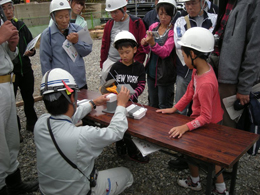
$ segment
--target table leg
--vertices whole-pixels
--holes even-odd
[[[206,190],[206,195],[210,195],[212,190],[213,173],[214,170],[215,172],[215,165],[213,164],[209,164],[208,167],[207,179]]]
[[[239,161],[237,161],[234,165],[233,167],[231,179],[230,188],[229,193],[230,195],[234,195],[235,193],[235,189],[236,181],[237,173],[238,165]]]

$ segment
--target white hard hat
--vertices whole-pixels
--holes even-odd
[[[127,5],[127,1],[125,0],[106,0],[106,6],[105,10],[108,12],[114,11],[121,8],[125,7]]]
[[[158,1],[157,5],[161,3],[168,3],[172,5],[173,5],[176,9],[177,5],[175,0],[159,0],[159,3]]]
[[[115,36],[114,43],[114,47],[116,43],[116,42],[122,40],[130,40],[135,42],[137,46],[137,42],[133,34],[128,31],[121,31]]]
[[[50,14],[54,12],[55,11],[69,9],[70,11],[71,7],[72,6],[70,6],[68,1],[66,0],[52,0],[50,4]]]
[[[2,5],[8,3],[12,3],[12,0],[0,0],[0,5]]]
[[[181,39],[178,43],[179,45],[194,49],[200,52],[206,53],[210,52],[214,50],[214,37],[213,35],[208,29],[200,27],[194,27],[189,29],[184,33],[184,34]]]
[[[55,68],[45,73],[43,77],[41,82],[41,86],[40,91],[41,89],[41,95],[43,95],[50,94],[55,92],[73,89],[78,89],[76,82],[72,75],[68,72],[67,71],[60,68]]]

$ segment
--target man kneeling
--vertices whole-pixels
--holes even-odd
[[[127,168],[121,167],[106,170],[97,172],[94,166],[95,160],[101,153],[104,147],[122,139],[124,134],[128,127],[128,122],[126,116],[126,105],[130,97],[129,92],[126,88],[122,88],[117,98],[118,102],[116,110],[108,128],[101,128],[89,126],[84,126],[76,127],[75,124],[99,105],[105,104],[109,99],[104,94],[96,99],[77,107],[77,92],[78,88],[74,79],[71,74],[64,70],[59,68],[55,68],[47,72],[43,77],[41,85],[41,92],[47,110],[50,114],[43,114],[38,120],[35,126],[35,141],[37,152],[37,168],[41,193],[45,195],[58,194],[73,194],[78,195],[95,194],[99,195],[108,194],[119,194],[126,188],[132,185],[133,181],[133,177],[131,173]]]

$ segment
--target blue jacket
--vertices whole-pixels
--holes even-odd
[[[86,76],[85,65],[83,57],[88,55],[92,50],[92,45],[88,45],[84,42],[79,40],[77,44],[73,44],[78,53],[77,59],[73,62],[66,52],[62,47],[63,42],[66,40],[65,36],[60,32],[54,23],[52,25],[44,30],[41,36],[40,51],[40,59],[42,72],[43,76],[48,70],[55,68],[61,68],[68,71],[74,77],[77,84],[79,88],[83,87],[86,83]],[[75,24],[69,23],[69,30],[68,34],[73,32],[77,32],[83,28]]]

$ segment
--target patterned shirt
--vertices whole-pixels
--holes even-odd
[[[229,0],[226,6],[226,10],[225,13],[222,18],[219,29],[214,33],[216,34],[221,38],[219,39],[223,39],[223,35],[225,27],[227,23],[230,13],[231,13],[234,6],[235,1],[233,0]],[[215,49],[214,53],[216,53],[219,57],[219,54],[220,52],[218,47],[215,47]]]

